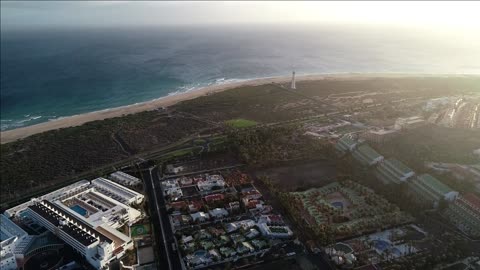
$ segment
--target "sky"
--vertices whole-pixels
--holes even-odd
[[[218,1],[206,2],[195,1],[191,2],[180,1],[176,2],[107,1],[7,1],[1,0],[1,29],[14,29],[46,27],[98,27],[184,25],[215,24],[246,24],[250,23],[279,24],[293,24],[297,23],[322,24],[334,23],[347,24],[362,24],[391,25],[428,28],[435,30],[455,30],[480,31],[480,2],[414,1],[399,2],[389,1],[371,1],[293,2],[284,1],[274,2],[270,1],[260,2],[253,1],[237,2],[222,2]]]

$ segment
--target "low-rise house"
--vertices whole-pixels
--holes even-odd
[[[233,201],[235,202],[230,202],[227,207],[226,209],[230,212],[233,213],[231,212],[236,212],[240,210],[240,203],[237,201]]]
[[[187,236],[183,235],[181,241],[183,243],[188,243],[192,241],[193,241],[193,237],[190,235]]]
[[[210,251],[208,252],[210,256],[212,256],[214,258],[220,259],[221,257],[221,256],[218,250],[216,249],[210,249],[212,250],[208,250]]]
[[[256,237],[260,234],[260,232],[254,228],[250,228],[246,234],[245,233],[246,238],[251,239],[255,238]]]
[[[248,242],[242,242],[242,245],[248,249],[250,253],[251,252],[254,252],[255,250],[255,248]]]
[[[190,214],[191,217],[194,222],[204,222],[211,218],[210,217],[209,214],[202,212],[198,212],[196,213]]]
[[[224,181],[222,176],[218,175],[207,175],[205,180],[201,180],[197,182],[197,187],[202,191],[209,191],[215,189],[223,189],[225,186],[225,181]]]
[[[235,233],[231,235],[230,236],[231,239],[235,245],[244,241],[245,241],[245,236],[244,238],[241,234],[237,233]]]
[[[228,211],[223,208],[216,208],[211,210],[210,209],[209,213],[212,218],[220,219],[228,216],[229,215]]]
[[[209,241],[203,241],[199,244],[204,248],[202,249],[208,250],[214,247],[214,246],[213,242]]]
[[[210,194],[212,195],[208,195],[204,197],[205,201],[208,203],[212,203],[212,202],[224,200],[224,195],[222,194]]]
[[[229,247],[221,247],[220,250],[220,252],[223,256],[229,258],[227,257],[232,257],[236,255],[237,255],[236,251]]]
[[[256,239],[251,241],[252,244],[255,248],[260,250],[264,249],[268,247],[268,245],[264,240],[260,240]]]

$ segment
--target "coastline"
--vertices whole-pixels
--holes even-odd
[[[7,143],[28,137],[35,134],[57,129],[78,126],[89,122],[138,113],[144,111],[154,110],[160,107],[166,107],[174,105],[182,101],[193,99],[202,96],[220,92],[231,89],[246,86],[255,86],[273,83],[282,83],[291,81],[291,76],[282,76],[254,79],[228,83],[211,85],[186,92],[167,96],[144,102],[103,110],[65,117],[50,121],[6,131],[0,132],[1,144]],[[296,77],[296,81],[306,81],[330,79],[364,79],[378,77],[386,77],[390,78],[399,77],[442,77],[463,76],[465,75],[422,74],[368,73],[361,74],[353,73],[347,73],[343,74],[329,74],[307,75],[301,75]]]

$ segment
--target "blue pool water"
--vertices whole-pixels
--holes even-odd
[[[208,253],[204,250],[198,250],[200,251],[196,251],[195,254],[194,252],[195,256],[202,257],[206,255]]]
[[[69,208],[71,209],[79,214],[83,216],[86,216],[87,212],[87,210],[78,205],[75,205]]]
[[[330,204],[332,205],[332,206],[338,209],[343,209],[343,203],[341,202],[334,202]]]
[[[383,252],[385,250],[390,247],[390,243],[387,242],[382,240],[375,240],[374,243],[374,247],[379,250]]]

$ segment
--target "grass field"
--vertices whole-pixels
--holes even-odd
[[[244,128],[254,126],[258,123],[257,122],[245,119],[234,119],[226,121],[226,124],[234,128]]]
[[[151,230],[150,224],[146,223],[144,224],[138,224],[131,227],[131,236],[134,237],[139,237],[150,234]]]

